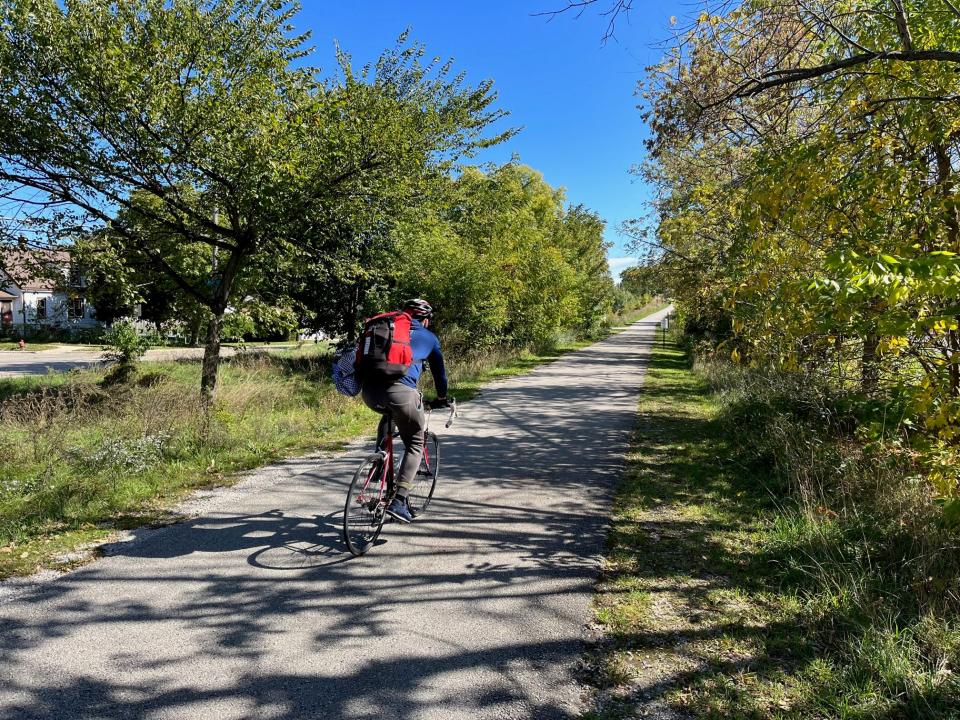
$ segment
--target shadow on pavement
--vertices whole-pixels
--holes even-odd
[[[582,628],[606,531],[609,504],[634,422],[647,328],[573,354],[535,371],[536,384],[508,381],[485,387],[476,401],[464,406],[458,426],[441,436],[441,478],[430,511],[411,526],[386,526],[381,544],[363,558],[351,559],[339,535],[344,491],[356,456],[283,481],[288,503],[254,511],[210,514],[106,548],[109,558],[30,590],[16,600],[16,611],[0,610],[0,717],[158,718],[165,717],[382,718],[466,717],[482,710],[485,717],[573,718],[569,695],[561,697],[552,689],[574,684],[574,664],[583,651]],[[69,658],[72,670],[41,677],[16,671],[27,657],[33,674],[41,659],[66,647],[86,658]]]

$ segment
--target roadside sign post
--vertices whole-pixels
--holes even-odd
[[[669,319],[670,317],[668,313],[662,319],[660,323],[661,328],[662,332],[662,347],[665,348],[666,346],[666,333],[669,328]]]

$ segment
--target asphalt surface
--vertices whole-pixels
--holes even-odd
[[[33,375],[42,375],[52,372],[61,372],[97,364],[101,359],[101,353],[82,350],[65,350],[53,349],[39,352],[21,351],[0,351],[0,378]]]
[[[634,422],[637,398],[658,314],[621,334],[527,374],[486,386],[449,431],[436,422],[441,438],[440,482],[429,512],[412,525],[390,524],[368,556],[352,560],[343,545],[339,530],[346,485],[364,450],[357,448],[337,458],[291,460],[260,471],[233,488],[196,501],[188,510],[199,516],[171,527],[136,531],[130,540],[107,547],[107,556],[74,572],[50,579],[9,584],[0,595],[0,718],[322,718],[326,720],[505,718],[578,718],[584,697],[574,669],[582,654],[612,492]]]
[[[85,349],[73,349],[68,346],[61,348],[33,352],[16,350],[0,351],[0,377],[18,377],[34,375],[44,375],[51,372],[61,372],[96,365],[104,361],[102,352]],[[145,361],[200,360],[203,355],[203,348],[155,348],[148,351],[144,357]],[[290,349],[290,347],[249,345],[246,349],[271,352]],[[233,347],[221,347],[221,357],[229,357],[237,352]]]

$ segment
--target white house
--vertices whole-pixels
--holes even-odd
[[[0,250],[0,324],[5,332],[26,326],[60,329],[95,327],[99,324],[85,298],[86,281],[76,268],[71,266],[70,254],[65,251],[38,251]]]

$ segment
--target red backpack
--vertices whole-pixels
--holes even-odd
[[[356,371],[364,381],[371,379],[397,380],[405,376],[413,361],[413,356],[410,337],[412,318],[407,312],[399,311],[375,316],[365,321],[364,329],[358,341],[355,365]]]

